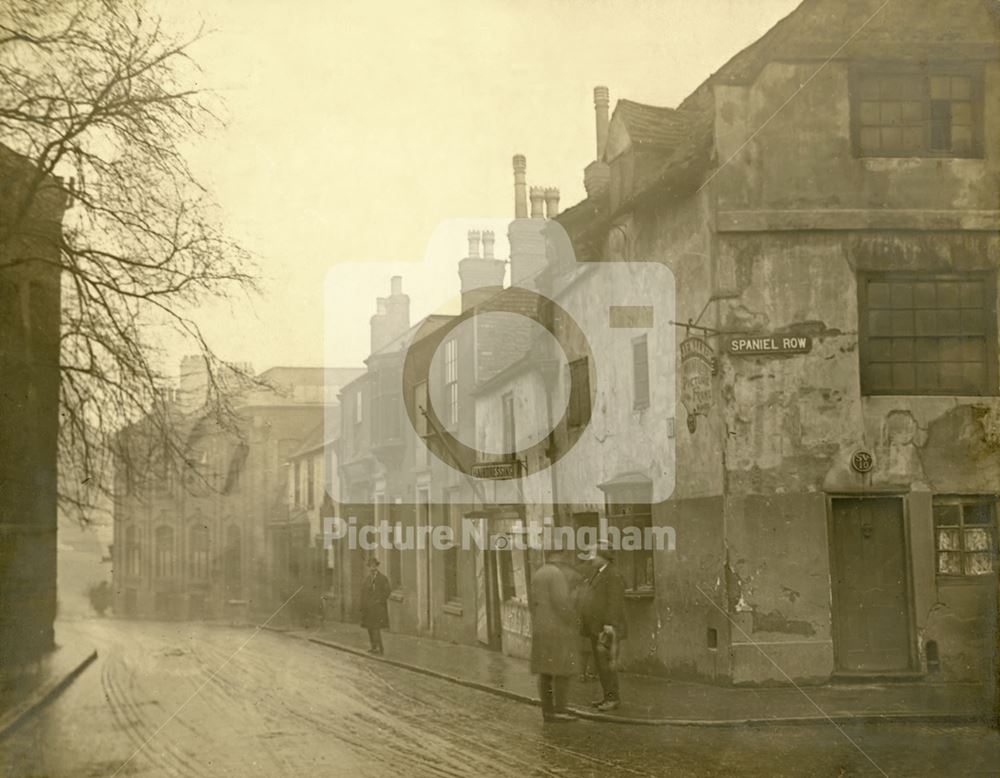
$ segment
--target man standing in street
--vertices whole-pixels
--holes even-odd
[[[388,618],[387,601],[391,591],[390,584],[386,576],[379,571],[379,560],[373,556],[368,559],[369,574],[361,591],[361,626],[368,631],[371,646],[369,653],[380,655],[384,653],[381,634],[381,630],[389,627]]]
[[[538,676],[538,685],[544,721],[555,723],[574,721],[576,717],[569,713],[566,708],[570,679],[578,670],[578,620],[572,592],[580,578],[566,559],[567,552],[562,549],[546,552],[546,561],[532,576],[529,604],[532,622],[532,637],[530,670]]]
[[[621,705],[617,673],[615,665],[620,643],[627,635],[627,627],[625,619],[625,587],[624,580],[615,568],[612,549],[605,542],[598,545],[591,554],[591,562],[596,570],[585,586],[581,600],[581,634],[589,638],[603,693],[602,698],[594,701],[593,705],[603,712],[615,710]]]

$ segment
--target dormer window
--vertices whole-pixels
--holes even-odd
[[[852,82],[852,122],[855,148],[860,157],[981,157],[982,100],[980,79],[971,73],[948,69],[936,70],[863,70],[855,73]]]

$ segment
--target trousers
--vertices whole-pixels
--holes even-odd
[[[590,635],[591,649],[595,662],[605,701],[620,701],[620,696],[617,672],[611,667],[608,655],[603,649],[599,649],[597,635]]]
[[[570,676],[541,674],[538,677],[538,686],[543,715],[548,715],[559,712],[565,712],[567,704]]]

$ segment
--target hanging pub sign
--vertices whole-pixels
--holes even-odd
[[[687,413],[687,424],[690,432],[694,433],[697,423],[697,417],[706,415],[712,404],[712,376],[715,370],[715,354],[708,342],[701,337],[688,337],[679,345],[682,380],[682,390],[681,399]]]
[[[727,335],[726,348],[729,354],[734,355],[759,356],[774,355],[789,355],[810,353],[812,346],[811,336],[790,334],[753,335],[749,334]]]

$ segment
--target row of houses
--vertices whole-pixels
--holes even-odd
[[[996,659],[997,503],[1000,481],[998,266],[1000,262],[1000,39],[995,4],[981,0],[917,0],[906,5],[806,0],[792,14],[708,78],[674,109],[619,99],[613,111],[606,87],[594,92],[596,154],[584,170],[586,199],[561,211],[556,189],[527,186],[527,160],[514,156],[514,217],[507,228],[508,258],[497,257],[494,233],[474,228],[453,282],[462,310],[412,321],[403,278],[393,277],[371,320],[370,352],[363,369],[328,379],[340,402],[245,404],[250,440],[245,455],[222,447],[220,485],[210,498],[174,493],[184,506],[176,518],[150,505],[116,514],[116,587],[126,612],[217,612],[233,600],[270,610],[308,581],[322,618],[355,620],[368,550],[344,537],[324,548],[323,519],[333,516],[408,530],[475,523],[486,542],[468,547],[376,550],[393,589],[389,604],[391,629],[526,656],[532,639],[527,594],[542,552],[513,541],[531,526],[671,528],[673,544],[620,551],[630,629],[622,659],[631,669],[725,683],[822,682],[836,676],[983,680]],[[204,573],[195,561],[206,543],[212,550]]]
[[[554,190],[526,186],[526,160],[514,157],[514,218],[508,227],[509,267],[493,255],[493,234],[471,232],[469,254],[457,264],[462,313],[410,322],[400,278],[377,306],[366,373],[342,389],[338,455],[341,514],[413,528],[483,520],[490,541],[484,548],[379,552],[392,585],[391,628],[526,656],[530,646],[527,592],[536,552],[501,541],[548,516],[564,527],[623,523],[674,529],[676,548],[622,551],[630,631],[623,658],[633,669],[732,683],[823,682],[834,676],[886,676],[974,680],[988,677],[996,651],[998,439],[998,172],[1000,75],[996,8],[978,0],[892,5],[809,0],[710,77],[675,109],[619,100],[611,113],[608,89],[595,89],[596,157],[585,169],[586,199],[560,212]],[[676,305],[665,295],[648,306],[671,323],[615,322],[612,307],[627,290],[607,277],[605,263],[664,263],[672,273]],[[335,545],[336,615],[349,619],[356,607],[364,549]],[[563,353],[533,350],[516,327],[491,335],[490,314],[515,313],[553,335]],[[575,325],[540,299],[582,316]],[[553,414],[552,396],[567,404]]]

